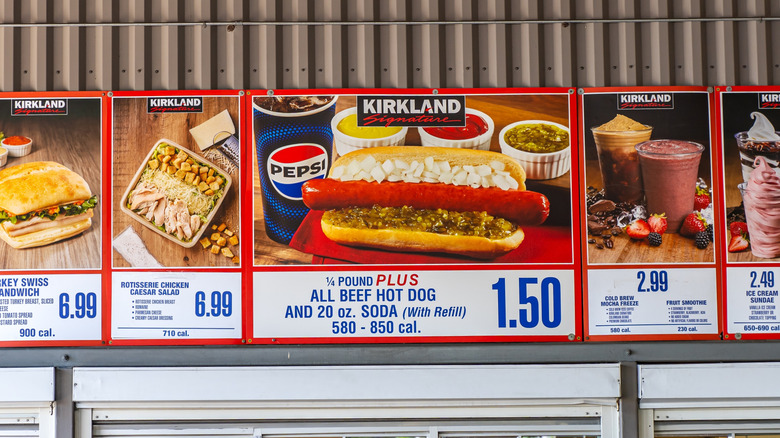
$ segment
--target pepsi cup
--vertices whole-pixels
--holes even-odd
[[[303,110],[298,107],[281,105],[281,108],[260,106],[257,100],[284,99],[307,99],[307,97],[293,96],[270,98],[260,96],[253,99],[253,122],[262,195],[263,209],[266,234],[274,241],[285,244],[289,243],[309,210],[302,201],[302,185],[310,179],[323,178],[327,175],[331,162],[333,138],[331,127],[331,120],[335,114],[336,96],[326,96],[331,100],[319,106],[313,105],[308,109]]]

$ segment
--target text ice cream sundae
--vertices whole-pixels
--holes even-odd
[[[740,132],[735,135],[740,155],[742,166],[743,181],[748,182],[756,157],[761,156],[765,158],[770,167],[777,170],[780,163],[780,137],[771,123],[761,112],[752,112],[750,117],[754,119],[754,125],[747,131]]]
[[[764,258],[772,258],[780,256],[780,178],[770,166],[764,156],[757,156],[754,162],[755,168],[752,172],[748,182],[739,185],[743,198],[751,250],[754,256]]]

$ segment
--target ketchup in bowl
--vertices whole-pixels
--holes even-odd
[[[20,136],[10,136],[2,140],[2,143],[6,145],[14,146],[18,146],[25,145],[30,142],[30,139],[26,137]]]
[[[424,128],[424,131],[429,134],[436,137],[449,140],[460,140],[473,138],[485,133],[488,131],[488,125],[486,121],[477,115],[468,113],[466,115],[466,124],[462,127],[430,127]]]

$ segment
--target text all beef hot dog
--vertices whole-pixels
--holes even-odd
[[[303,202],[313,210],[324,210],[321,223],[324,234],[333,241],[352,246],[363,246],[398,251],[444,252],[481,258],[492,258],[517,248],[525,237],[519,225],[537,225],[543,223],[549,213],[549,203],[545,195],[525,190],[525,171],[516,161],[505,155],[494,152],[465,149],[406,146],[368,148],[347,154],[335,161],[327,178],[308,181],[303,188]]]

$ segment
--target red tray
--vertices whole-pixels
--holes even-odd
[[[565,226],[531,226],[523,227],[525,238],[522,244],[516,249],[504,255],[491,260],[482,260],[446,254],[403,252],[394,252],[369,248],[359,248],[342,245],[334,242],[325,236],[321,228],[322,211],[310,211],[290,242],[290,247],[314,255],[313,263],[349,263],[372,264],[413,264],[496,263],[573,263],[571,227]]]

